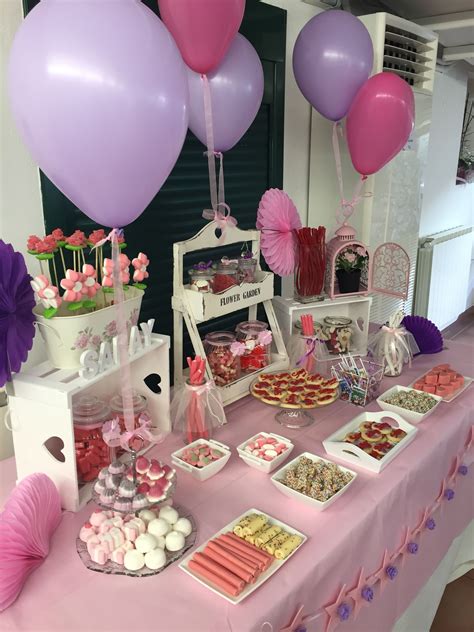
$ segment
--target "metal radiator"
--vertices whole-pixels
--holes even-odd
[[[469,284],[470,268],[472,252],[472,227],[458,227],[421,238],[419,242],[415,285],[414,314],[424,316],[436,324],[439,329],[443,329],[455,321],[460,314],[465,311]]]

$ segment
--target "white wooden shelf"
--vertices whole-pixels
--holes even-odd
[[[275,351],[272,355],[272,362],[261,371],[273,371],[288,368],[289,360],[278,322],[272,305],[274,277],[273,273],[262,271],[258,265],[255,283],[244,283],[217,294],[196,292],[183,284],[184,272],[183,258],[185,254],[205,249],[217,248],[226,245],[244,242],[251,242],[251,249],[258,262],[260,258],[260,230],[242,230],[236,227],[228,227],[224,238],[221,242],[216,234],[217,224],[211,221],[199,233],[189,240],[175,243],[173,248],[174,262],[174,291],[172,302],[174,313],[174,385],[179,386],[186,380],[187,372],[183,368],[183,321],[186,326],[196,354],[205,357],[204,348],[197,325],[248,307],[248,320],[255,320],[259,303],[263,305],[273,337],[273,344]],[[248,394],[250,385],[260,371],[256,371],[242,376],[237,380],[220,388],[223,404],[227,405]],[[208,379],[212,379],[212,374],[207,363],[206,374]]]

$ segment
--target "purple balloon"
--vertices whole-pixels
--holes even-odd
[[[138,0],[115,0],[111,2],[88,2],[65,0],[42,0],[29,14],[17,32],[11,52],[8,72],[9,94],[14,118],[24,141],[38,165],[59,189],[90,218],[105,226],[122,227],[135,220],[151,201],[170,173],[179,155],[186,135],[188,119],[188,93],[185,68],[175,42],[161,21]]]
[[[338,121],[346,115],[354,98],[371,73],[373,61],[373,48],[370,36],[366,28],[359,19],[346,11],[336,10],[328,10],[313,17],[303,28],[297,38],[293,53],[293,69],[298,86],[305,97],[320,114],[333,121]]]
[[[213,130],[215,150],[222,152],[228,151],[241,139],[252,123],[259,109],[263,97],[264,85],[264,78],[262,64],[253,46],[242,35],[237,34],[221,64],[213,71],[207,75],[211,94]],[[190,99],[189,128],[206,147],[206,125],[204,111],[204,100],[203,83],[200,75],[187,68]]]

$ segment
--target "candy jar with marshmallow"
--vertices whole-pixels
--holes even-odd
[[[205,335],[204,345],[210,369],[211,369],[215,382],[219,386],[224,386],[233,382],[240,378],[241,374],[241,367],[240,360],[241,350],[234,345],[236,338],[234,334],[230,332],[213,332]]]

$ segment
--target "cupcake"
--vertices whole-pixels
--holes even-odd
[[[94,485],[94,491],[99,494],[101,494],[106,488],[105,482],[104,480],[99,478]]]
[[[114,505],[114,509],[121,511],[131,511],[132,507],[132,503],[130,499],[122,497],[119,497],[115,499]]]
[[[117,460],[116,460],[110,464],[108,470],[110,474],[114,475],[121,474],[125,471],[126,467],[123,463]]]
[[[146,496],[143,494],[138,494],[133,498],[132,505],[132,506],[134,510],[138,510],[142,509],[148,505],[148,501]]]
[[[127,479],[121,481],[118,489],[119,495],[126,498],[132,498],[136,492],[136,488],[135,484]]]
[[[119,475],[114,475],[109,473],[106,478],[105,481],[106,488],[109,489],[116,490],[120,484],[121,480],[121,476]]]
[[[100,494],[100,499],[102,503],[107,505],[111,505],[114,503],[115,497],[115,491],[111,489],[106,489]]]

